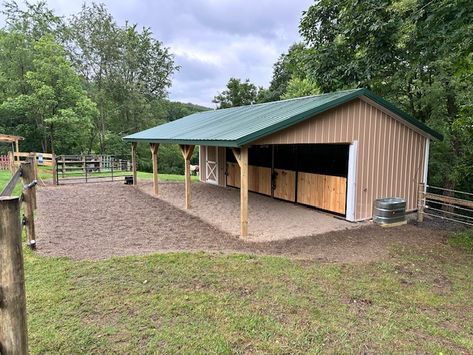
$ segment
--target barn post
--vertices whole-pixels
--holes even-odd
[[[240,167],[240,233],[241,237],[248,237],[248,146],[243,146],[245,147],[241,147],[239,151],[236,149],[232,149],[235,157]]]
[[[190,160],[194,150],[195,146],[193,145],[180,145],[181,150],[183,157],[185,161],[185,208],[190,210],[191,206],[191,187],[190,164]]]
[[[26,306],[23,259],[21,241],[20,204],[19,197],[0,197],[0,353],[5,354],[28,354]]]
[[[158,143],[150,143],[150,148],[152,156],[153,176],[153,191],[156,196],[158,196],[159,189],[158,184],[158,164],[157,157],[159,145]]]
[[[137,185],[137,155],[137,142],[132,142],[131,145],[132,165],[133,181],[133,185]]]

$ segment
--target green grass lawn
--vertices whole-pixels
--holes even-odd
[[[159,181],[182,182],[184,181],[184,175],[168,174],[159,174]],[[0,192],[11,178],[11,173],[7,170],[0,170]],[[38,174],[40,179],[44,181],[51,180],[52,178],[52,173],[50,170],[43,168],[39,168]],[[138,172],[138,178],[145,180],[152,180],[152,173],[144,172]],[[21,191],[21,183],[17,185],[13,193],[18,196]],[[130,175],[130,173],[121,173],[115,176],[118,178],[125,175]],[[198,181],[200,177],[196,176],[191,176],[192,181]]]
[[[158,254],[140,257],[122,257],[99,261],[74,261],[40,256],[25,247],[25,265],[30,349],[32,354],[107,353],[307,353],[396,353],[400,352],[443,353],[473,353],[473,255],[471,249],[459,247],[466,236],[462,235],[453,242],[425,249],[396,247],[388,260],[361,264],[340,264],[296,261],[280,257],[194,253]]]

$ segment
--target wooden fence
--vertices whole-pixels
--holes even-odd
[[[131,162],[127,159],[122,159],[109,155],[58,155],[55,164],[56,168],[57,184],[60,184],[66,182],[95,182],[101,178],[103,182],[107,179],[112,181],[116,178],[121,176],[128,175],[131,170]]]
[[[26,314],[26,303],[22,246],[22,225],[26,226],[28,243],[31,248],[35,248],[36,242],[34,220],[34,211],[36,207],[36,186],[34,162],[31,158],[29,161],[23,162],[0,194],[0,327],[0,354],[28,354],[28,344]],[[21,177],[23,181],[23,191],[20,197],[11,196]],[[24,206],[24,217],[20,216],[22,202]]]
[[[417,218],[419,222],[423,221],[425,216],[429,216],[433,218],[437,218],[467,225],[473,226],[473,193],[437,187],[436,186],[426,185],[421,183],[419,186],[418,205],[418,213]]]

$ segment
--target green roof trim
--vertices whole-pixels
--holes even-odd
[[[384,107],[423,132],[428,136],[441,140],[443,139],[442,135],[367,89],[355,89],[313,96],[217,110],[213,110],[196,113],[168,123],[158,126],[124,137],[124,141],[159,143],[200,144],[229,147],[240,147],[277,132],[355,99],[363,96]]]

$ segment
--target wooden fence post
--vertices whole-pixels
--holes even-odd
[[[424,207],[425,203],[424,196],[425,184],[423,183],[419,183],[418,190],[418,201],[417,220],[419,222],[423,222],[424,218]]]
[[[28,245],[33,249],[35,249],[36,243],[35,233],[34,216],[34,210],[35,196],[36,186],[31,186],[33,187],[24,189],[23,196],[24,196],[23,201],[25,204],[25,210],[26,226],[28,241]],[[22,174],[23,184],[27,185],[33,182],[33,169],[32,162],[30,161],[23,164],[21,168],[22,170]]]
[[[53,152],[52,157],[52,163],[53,181],[53,185],[57,185],[57,165],[56,156]]]
[[[10,171],[12,175],[15,173],[15,168],[14,170],[15,165],[14,160],[14,154],[10,151],[9,150],[8,155],[9,159]]]
[[[21,241],[20,204],[18,197],[0,197],[0,353],[5,355],[14,354],[28,354],[27,326],[26,315],[26,303],[24,277],[23,259]]]

